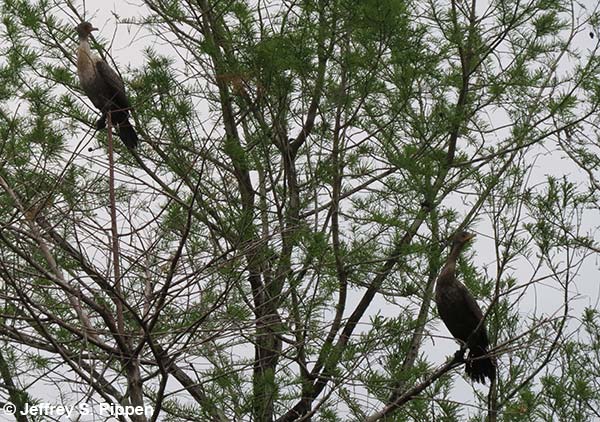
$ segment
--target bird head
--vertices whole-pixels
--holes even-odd
[[[98,30],[98,28],[93,27],[93,25],[89,22],[81,22],[76,28],[76,30],[80,38],[86,38],[90,35],[92,31]]]
[[[461,245],[462,246],[475,237],[475,234],[467,232],[468,231],[461,231],[456,234],[452,239],[452,244],[453,246],[457,245]]]

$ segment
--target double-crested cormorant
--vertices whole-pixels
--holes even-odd
[[[81,86],[94,105],[101,111],[102,115],[96,124],[98,129],[105,128],[107,113],[111,111],[111,120],[118,129],[119,136],[128,148],[136,148],[138,141],[138,137],[128,119],[131,106],[126,94],[123,82],[117,73],[101,58],[90,51],[89,36],[96,29],[88,22],[83,22],[76,27],[79,38],[79,46],[77,52],[77,71]]]
[[[477,303],[465,286],[456,279],[455,269],[457,260],[464,245],[476,235],[463,231],[454,236],[451,251],[445,264],[437,279],[435,293],[435,299],[440,317],[450,332],[454,337],[467,345],[469,350],[465,369],[468,376],[474,381],[484,383],[486,377],[493,381],[496,375],[496,366],[495,359],[487,354],[489,343],[485,326],[482,322],[483,314]]]

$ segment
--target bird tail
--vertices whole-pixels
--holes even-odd
[[[496,361],[494,357],[490,356],[486,348],[480,346],[476,346],[470,349],[466,364],[465,370],[468,376],[475,382],[479,382],[485,385],[485,379],[486,377],[493,381],[496,376]]]
[[[119,123],[119,137],[127,147],[127,148],[132,149],[136,148],[138,141],[138,137],[136,132],[127,119]]]

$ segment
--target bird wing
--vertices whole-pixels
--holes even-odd
[[[110,96],[109,100],[118,106],[119,108],[124,109],[130,108],[130,104],[125,91],[124,83],[118,74],[103,60],[99,60],[96,64],[96,67],[98,74],[103,80],[110,91]]]
[[[470,338],[474,331],[478,326],[483,317],[482,311],[473,297],[466,287],[456,280],[454,278],[450,284],[438,284],[436,291],[436,301],[439,315],[453,336],[461,341],[465,342]],[[487,346],[487,336],[485,332],[485,327],[482,325],[473,336],[470,343],[475,344],[483,343]]]
[[[465,313],[469,315],[468,319],[475,322],[476,320],[476,325],[472,326],[471,331],[468,335],[471,336],[473,330],[478,326],[479,326],[477,333],[473,334],[471,341],[476,344],[487,347],[488,343],[487,333],[486,328],[484,323],[480,324],[480,323],[483,318],[483,313],[473,296],[465,286],[459,283],[459,288],[463,296],[463,304],[465,309]]]
[[[475,319],[480,320],[483,318],[483,314],[478,304],[471,293],[469,291],[462,283],[457,283],[460,291],[462,295],[465,306],[469,311]]]

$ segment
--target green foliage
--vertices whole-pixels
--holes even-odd
[[[423,3],[398,0],[270,2],[148,2],[137,18],[121,19],[119,36],[110,40],[112,20],[96,23],[102,30],[93,46],[122,73],[133,110],[131,118],[142,141],[135,154],[118,143],[115,153],[116,239],[112,230],[106,131],[94,129],[98,114],[81,92],[75,71],[73,23],[80,19],[66,2],[6,0],[1,4],[0,54],[0,332],[15,354],[9,356],[19,385],[31,387],[32,402],[41,382],[55,381],[57,395],[82,384],[93,399],[134,400],[135,381],[126,368],[140,364],[144,401],[161,407],[160,420],[274,420],[294,416],[330,421],[363,420],[385,407],[392,391],[424,385],[386,421],[485,420],[490,402],[503,421],[590,420],[598,407],[600,322],[597,309],[587,308],[578,324],[589,261],[598,250],[593,224],[598,206],[598,114],[600,98],[600,62],[596,51],[576,44],[599,17],[562,0],[492,1],[487,9],[449,1]],[[464,387],[463,366],[431,379],[437,368],[456,348],[435,312],[434,281],[446,259],[448,238],[462,227],[479,233],[476,241],[459,257],[457,274],[487,313],[485,324],[500,366],[494,401],[488,402],[488,389]],[[114,254],[118,255],[120,275],[116,280]],[[2,401],[9,390],[0,386]]]
[[[566,23],[561,21],[558,16],[557,11],[552,11],[536,16],[532,23],[535,28],[536,32],[536,36],[541,37],[548,35],[555,34],[561,30],[565,29]]]

